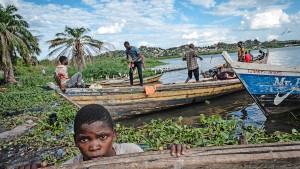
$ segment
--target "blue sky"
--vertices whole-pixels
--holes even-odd
[[[59,32],[63,32],[65,26],[74,27],[84,27],[92,30],[88,33],[96,39],[112,44],[115,49],[124,49],[123,45],[124,41],[128,41],[133,45],[138,47],[142,45],[156,47],[167,48],[193,43],[197,46],[205,46],[212,45],[219,42],[233,43],[250,39],[254,40],[265,41],[275,39],[279,40],[300,39],[300,0],[270,0],[266,1],[260,0],[168,0],[0,0],[1,4],[11,4],[15,5],[19,8],[19,12],[30,25],[30,30],[34,30],[33,33],[37,35],[42,35],[40,41],[40,45],[42,52],[38,59],[44,59],[49,52],[47,41],[55,38],[55,34]],[[282,33],[289,29],[289,33]]]

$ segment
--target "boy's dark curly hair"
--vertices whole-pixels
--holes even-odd
[[[114,130],[114,127],[111,115],[110,114],[106,108],[100,105],[96,104],[91,104],[83,107],[79,110],[75,117],[74,124],[74,132],[75,134],[79,132],[79,128],[84,124],[91,124],[95,122],[100,121],[101,121],[108,125],[107,126],[113,130]]]

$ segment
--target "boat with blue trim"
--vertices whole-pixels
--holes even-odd
[[[241,81],[254,100],[267,117],[278,115],[288,112],[292,111],[297,113],[300,109],[300,66],[294,66],[274,65],[251,63],[247,63],[243,62],[233,61],[230,56],[226,51],[223,51],[222,56],[235,72],[238,77]]]

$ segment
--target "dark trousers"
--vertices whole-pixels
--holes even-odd
[[[192,74],[194,74],[194,76],[197,82],[199,81],[199,68],[195,68],[197,69],[189,70],[188,71],[188,78],[191,79],[192,78]]]
[[[143,86],[143,82],[142,69],[142,62],[140,62],[142,61],[134,62],[134,67],[131,67],[129,71],[130,83],[133,87],[133,72],[135,69],[136,68],[138,69],[138,73],[140,82],[140,86]]]

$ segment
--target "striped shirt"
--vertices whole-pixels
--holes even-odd
[[[188,70],[193,70],[198,68],[199,67],[197,61],[197,57],[198,57],[196,53],[195,54],[195,50],[191,49],[189,49],[185,54],[184,58],[185,58],[187,62],[187,66]]]
[[[60,80],[62,85],[64,85],[69,79],[67,69],[68,68],[64,65],[58,65],[55,70],[56,75],[58,76]]]

